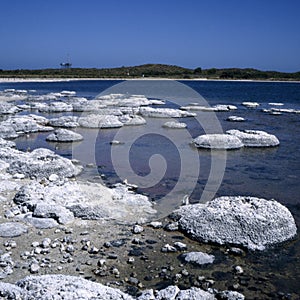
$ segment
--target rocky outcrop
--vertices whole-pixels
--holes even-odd
[[[192,105],[181,107],[181,109],[186,110],[198,111],[217,112],[224,112],[232,110],[236,110],[237,108],[236,106],[232,105],[226,105],[221,104],[213,106],[208,106]]]
[[[133,298],[129,295],[122,292],[120,290],[105,286],[99,283],[92,282],[79,277],[60,275],[45,275],[41,276],[30,276],[25,278],[17,283],[16,286],[22,289],[21,294],[22,299],[38,299],[42,300],[53,299],[62,299],[67,300],[80,299],[84,300],[93,299],[97,299],[108,300],[112,299],[117,300],[132,300]]]
[[[293,217],[289,210],[278,202],[274,200],[268,200],[252,197],[244,197],[239,196],[235,197],[220,197],[204,204],[199,204],[183,206],[179,210],[175,211],[174,215],[178,220],[180,229],[185,232],[190,236],[200,241],[217,243],[222,245],[227,244],[232,244],[241,245],[252,250],[263,250],[268,246],[288,240],[294,237],[297,231],[296,225]]]
[[[217,296],[223,298],[216,298],[212,291],[205,291],[199,288],[193,287],[185,290],[181,290],[176,286],[170,286],[158,291],[153,291],[152,289],[143,291],[141,295],[136,298],[119,290],[119,289],[106,286],[100,283],[90,281],[80,277],[56,274],[52,275],[28,276],[14,284],[0,282],[0,295],[6,299],[24,299],[47,300],[53,299],[60,300],[71,300],[75,299],[82,300],[96,299],[107,300],[165,300],[163,299],[171,300],[190,300],[195,299],[208,300],[221,299],[242,300],[244,299],[243,295],[237,292],[228,291],[220,292]]]
[[[78,117],[74,116],[62,116],[62,117],[50,119],[49,122],[50,125],[54,127],[55,127],[74,128],[78,126],[79,126],[78,119]]]
[[[38,116],[30,115],[26,115],[28,116],[15,116],[11,117],[6,120],[1,122],[0,125],[0,137],[5,138],[15,138],[23,134],[32,133],[36,132],[49,131],[54,130],[52,129],[54,128],[41,125],[40,124],[41,120],[39,120]]]
[[[229,150],[238,149],[244,146],[242,142],[238,137],[232,136],[228,134],[205,134],[207,135],[202,135],[194,139],[193,142],[194,143],[196,147],[201,148],[210,149],[225,150]]]
[[[3,237],[14,237],[19,236],[25,233],[27,233],[28,228],[26,225],[16,222],[8,222],[0,224],[0,236]]]
[[[137,95],[117,94],[108,94],[110,95],[106,95],[98,97],[97,100],[101,101],[101,103],[107,106],[117,106],[121,107],[122,106],[129,107],[133,107],[146,106],[152,104],[151,100],[147,99],[144,95]]]
[[[52,218],[63,224],[73,221],[73,216],[84,219],[115,219],[127,223],[144,222],[151,218],[156,212],[152,207],[151,203],[146,196],[141,195],[130,192],[126,186],[122,185],[118,185],[114,188],[110,189],[98,183],[80,182],[72,182],[62,181],[42,183],[38,182],[33,182],[22,187],[15,196],[14,201],[17,205],[25,206],[32,212],[34,217]]]
[[[173,118],[188,117],[197,116],[195,115],[197,114],[186,111],[178,109],[164,108],[159,108],[145,107],[141,107],[139,111],[140,114],[145,117],[167,118]]]
[[[0,102],[0,114],[3,115],[10,114],[14,114],[20,111],[20,109],[16,106],[8,102]]]
[[[213,262],[215,258],[213,255],[210,255],[206,253],[200,252],[190,252],[183,254],[182,257],[184,260],[184,261],[192,263],[199,265],[207,264],[209,263],[213,263]]]
[[[0,138],[0,148],[6,147],[11,148],[16,146],[16,144],[14,142],[6,140],[2,138]]]
[[[127,126],[144,125],[146,124],[146,120],[143,117],[135,115],[126,115],[128,114],[121,116],[120,115],[119,119],[123,124]]]
[[[81,116],[78,120],[79,125],[83,127],[90,128],[115,128],[122,127],[123,123],[119,121],[118,117],[113,115],[106,115],[90,114],[90,115],[82,117]]]
[[[82,141],[83,139],[82,135],[66,129],[61,128],[56,130],[45,138],[47,139],[45,140],[52,142],[71,142]]]
[[[43,105],[38,105],[38,103],[35,103],[32,107],[32,109],[36,109],[41,112],[48,113],[68,112],[74,111],[72,105],[62,102],[52,102],[48,104],[44,103],[41,104]]]
[[[234,136],[240,139],[246,148],[247,147],[271,147],[278,146],[280,143],[277,137],[276,136],[263,131],[255,130],[246,130],[242,131],[232,129],[234,130],[229,130],[225,132],[228,134]]]
[[[7,170],[10,174],[23,174],[27,177],[34,178],[41,178],[45,177],[48,178],[52,174],[57,174],[62,177],[70,177],[78,175],[81,172],[82,168],[73,164],[70,160],[62,157],[56,154],[52,151],[47,149],[42,148],[36,149],[31,152],[22,152],[15,149],[10,148],[8,152],[6,148],[0,148],[0,159],[10,164]]]
[[[188,300],[195,299],[208,300],[212,300],[216,299],[214,295],[215,294],[210,293],[199,288],[192,287],[189,289],[184,290],[180,290],[177,286],[168,286],[168,287],[159,291],[147,290],[143,292],[141,296],[136,299],[139,300],[162,300],[166,299],[171,300]]]

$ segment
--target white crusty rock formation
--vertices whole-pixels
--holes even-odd
[[[147,99],[144,95],[136,95],[116,94],[108,94],[110,95],[105,95],[97,97],[97,100],[101,101],[101,103],[107,106],[117,106],[121,107],[122,106],[133,107],[146,106],[152,104],[151,100]]]
[[[215,258],[213,255],[209,255],[209,254],[201,252],[189,252],[182,255],[182,256],[186,262],[195,263],[193,264],[201,265],[206,264],[213,263],[213,262]]]
[[[21,206],[25,206],[32,212],[34,217],[54,218],[58,222],[63,224],[71,222],[74,216],[84,219],[114,219],[127,223],[144,222],[149,220],[156,212],[152,207],[152,204],[146,196],[130,192],[126,186],[120,184],[112,189],[106,187],[99,183],[62,181],[42,183],[36,181],[21,187],[15,196],[14,202]]]
[[[145,107],[141,107],[139,111],[140,114],[145,117],[167,118],[175,118],[186,117],[190,117],[197,116],[195,115],[197,114],[178,109],[166,108],[159,108]]]
[[[0,295],[6,299],[24,299],[47,300],[53,299],[60,300],[90,300],[94,299],[109,300],[166,300],[190,300],[194,299],[209,300],[217,299],[213,293],[194,287],[185,290],[181,290],[176,286],[168,286],[167,288],[157,291],[153,291],[152,289],[143,291],[141,295],[136,298],[119,290],[119,289],[106,286],[100,283],[93,282],[79,277],[56,274],[54,275],[28,276],[14,284],[0,282]],[[216,290],[217,295],[224,297],[220,299],[244,300],[244,296],[237,292],[226,291],[218,293]]]
[[[247,107],[250,108],[255,108],[259,106],[260,104],[256,102],[243,102],[242,105]]]
[[[26,115],[22,116],[14,116],[10,117],[6,120],[1,122],[0,125],[0,137],[5,138],[15,138],[23,134],[32,133],[36,132],[49,131],[53,130],[53,128],[42,125],[40,124],[44,122],[44,117],[39,118],[38,116],[32,115]]]
[[[232,105],[226,105],[220,104],[218,105],[211,106],[207,106],[193,105],[180,107],[182,108],[180,109],[187,110],[201,111],[212,112],[223,112],[232,110],[236,110],[237,108],[236,106]]]
[[[245,120],[245,118],[237,116],[230,116],[225,120],[233,122],[244,122]]]
[[[54,127],[58,127],[73,128],[79,126],[78,122],[78,117],[76,116],[62,116],[62,117],[50,119],[49,121],[49,125]]]
[[[23,279],[16,283],[16,285],[8,284],[0,284],[0,292],[10,299],[29,299],[44,300],[57,299],[71,300],[75,299],[82,300],[94,299],[111,300],[111,299],[118,300],[132,300],[133,298],[129,295],[122,292],[120,290],[105,286],[99,283],[95,283],[79,277],[60,275],[44,275],[42,276],[30,276]]]
[[[42,148],[36,149],[31,152],[24,152],[11,148],[4,147],[0,147],[0,159],[10,164],[9,165],[7,172],[11,174],[23,174],[27,177],[34,178],[41,178],[45,177],[48,178],[52,174],[56,174],[62,177],[70,177],[78,175],[81,171],[82,167],[73,164],[69,159],[61,157],[50,150]]]
[[[118,117],[114,115],[105,115],[93,114],[89,114],[91,115],[80,117],[78,120],[79,125],[83,127],[92,128],[115,128],[122,127],[123,123],[119,121]]]
[[[45,138],[47,139],[45,140],[52,142],[71,142],[82,141],[83,139],[82,135],[66,129],[61,128],[56,130]]]
[[[28,229],[26,225],[16,222],[8,222],[0,224],[0,236],[3,237],[16,237],[21,235],[25,233],[27,233],[27,229]]]
[[[201,148],[210,149],[225,150],[229,150],[238,149],[244,146],[242,142],[238,137],[232,136],[228,134],[205,134],[207,135],[202,135],[194,139],[193,142],[194,143],[196,147]]]
[[[20,111],[20,109],[16,106],[8,102],[0,102],[0,114],[3,115],[10,114],[14,114]]]
[[[222,245],[227,244],[232,244],[241,245],[252,250],[263,250],[268,246],[288,240],[294,237],[297,232],[296,224],[292,215],[288,209],[275,200],[268,200],[252,197],[247,197],[237,196],[235,197],[223,197],[217,198],[204,204],[197,204],[184,206],[174,212],[174,217],[178,219],[180,229],[187,233],[187,234],[200,241],[217,243]]]
[[[234,136],[240,139],[241,140],[245,147],[271,147],[278,146],[280,143],[277,137],[276,136],[263,131],[255,130],[246,130],[242,131],[233,129],[234,130],[229,130],[225,132],[228,134]]]
[[[72,105],[62,102],[52,102],[48,104],[44,103],[40,103],[43,105],[38,105],[40,104],[36,103],[32,106],[32,109],[36,109],[41,112],[48,113],[68,112],[74,111]]]
[[[146,124],[146,120],[143,117],[135,115],[128,115],[126,114],[119,117],[119,121],[123,123],[123,124],[127,126],[144,125]]]

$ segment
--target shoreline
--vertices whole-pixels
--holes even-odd
[[[300,83],[300,81],[296,81],[292,80],[291,81],[285,80],[259,80],[237,79],[220,79],[198,78],[189,78],[191,79],[183,78],[175,78],[177,79],[169,78],[162,78],[160,77],[156,78],[152,77],[142,78],[121,78],[123,77],[117,78],[86,78],[83,77],[79,78],[0,78],[0,83],[12,83],[35,82],[59,82],[82,81],[86,81],[109,80],[120,80],[124,81],[133,80],[156,81],[154,80],[169,81],[209,81],[232,82],[255,82],[278,83]]]

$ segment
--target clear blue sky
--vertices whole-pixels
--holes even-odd
[[[265,70],[292,71],[300,71],[300,0],[146,0],[10,0],[0,0],[0,69],[34,68],[59,67],[59,63],[67,59],[68,52],[74,67],[107,67],[128,66],[149,63],[158,63],[173,64],[191,68],[252,67]]]

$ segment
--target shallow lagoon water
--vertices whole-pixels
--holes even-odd
[[[238,110],[227,112],[216,112],[217,117],[224,131],[231,129],[246,129],[263,130],[276,135],[280,141],[280,147],[258,149],[246,148],[235,151],[227,151],[226,170],[220,187],[216,195],[251,195],[267,198],[274,198],[284,204],[295,205],[299,204],[300,152],[300,114],[286,113],[279,115],[272,115],[262,112],[261,108],[270,108],[269,102],[284,102],[283,108],[300,109],[300,83],[228,82],[214,82],[185,81],[184,83],[196,90],[207,100],[210,105],[221,104],[230,104],[238,106]],[[199,176],[192,179],[198,183],[191,197],[193,202],[197,200],[206,183],[211,165],[211,156],[219,154],[206,150],[197,150],[191,144],[191,139],[205,132],[193,118],[181,118],[177,121],[187,122],[189,134],[184,134],[181,130],[165,129],[160,126],[169,119],[146,118],[148,131],[160,134],[169,138],[169,142],[153,135],[145,134],[145,126],[130,126],[119,129],[108,129],[102,130],[77,128],[76,131],[84,135],[86,140],[80,145],[47,143],[44,139],[47,133],[37,134],[26,137],[21,137],[16,140],[18,147],[24,150],[40,147],[47,147],[56,151],[63,156],[70,157],[74,156],[74,148],[79,147],[80,151],[75,151],[84,164],[95,163],[100,167],[94,170],[94,174],[89,170],[89,175],[97,176],[99,171],[106,176],[107,183],[114,183],[120,179],[113,165],[110,157],[112,148],[109,142],[115,138],[121,130],[125,133],[121,135],[127,137],[126,131],[129,133],[134,131],[138,137],[143,136],[134,142],[124,140],[125,145],[113,146],[122,148],[130,146],[132,167],[137,174],[144,176],[150,172],[149,165],[149,160],[152,154],[161,154],[168,163],[168,171],[164,177],[164,181],[150,189],[143,189],[154,199],[159,200],[162,194],[166,194],[165,186],[170,190],[178,178],[178,163],[181,150],[199,154],[200,168]],[[7,88],[36,89],[37,93],[58,92],[62,90],[75,90],[79,96],[85,96],[91,99],[110,86],[118,83],[118,81],[70,81],[72,82],[40,83],[30,83],[0,84],[1,89]],[[257,109],[249,109],[240,104],[245,101],[253,101],[261,104]],[[229,122],[225,119],[231,115],[237,115],[245,118],[246,122]],[[126,165],[120,159],[118,169],[126,173]],[[57,117],[64,114],[43,114],[47,117]],[[180,196],[191,193],[191,190],[184,190]],[[174,107],[174,103],[169,103],[165,106]]]
[[[300,228],[300,179],[300,114],[286,113],[279,115],[272,115],[262,112],[261,108],[270,108],[269,102],[284,102],[283,108],[289,108],[300,109],[300,83],[226,82],[206,81],[208,82],[186,81],[184,83],[196,90],[207,100],[210,105],[221,104],[232,104],[239,108],[235,111],[216,113],[224,131],[231,129],[248,129],[263,130],[276,135],[280,141],[280,147],[259,149],[247,148],[234,151],[227,151],[226,169],[220,186],[215,196],[232,195],[249,195],[269,199],[273,198],[287,206],[295,217],[298,228]],[[178,130],[162,129],[161,124],[170,119],[160,119],[147,118],[147,128],[152,128],[154,132],[161,131],[163,136],[169,136],[179,147],[166,140],[159,139],[159,143],[152,143],[155,136],[147,135],[137,140],[131,153],[132,167],[140,176],[145,176],[150,172],[149,165],[149,158],[154,154],[158,153],[165,157],[168,165],[167,172],[156,186],[148,188],[140,188],[139,191],[147,194],[156,202],[162,216],[180,204],[180,200],[185,194],[190,194],[191,202],[197,202],[207,182],[211,166],[211,155],[221,155],[207,150],[198,150],[190,144],[192,138],[204,133],[197,123],[194,118],[183,118],[178,120],[187,123],[189,130],[189,135],[185,135]],[[110,142],[118,133],[120,129],[108,129],[102,130],[77,128],[76,131],[84,135],[85,139],[82,143],[70,144],[57,144],[45,142],[45,138],[49,133],[34,134],[16,139],[18,148],[25,150],[41,147],[47,147],[66,157],[73,158],[75,148],[76,156],[85,164],[96,163],[96,168],[86,168],[82,175],[84,179],[96,180],[95,176],[103,174],[104,183],[111,184],[121,181],[110,158],[111,150]],[[256,253],[247,258],[257,272],[266,273],[274,273],[274,283],[283,291],[299,293],[300,271],[300,244],[299,233],[296,239],[262,253]],[[73,81],[54,83],[12,83],[0,84],[0,89],[10,88],[23,89],[35,89],[37,94],[43,94],[49,92],[59,92],[63,90],[75,90],[78,96],[83,96],[92,99],[107,88],[119,82],[117,81]],[[184,178],[182,189],[177,195],[177,199],[166,200],[162,198],[175,186],[179,176],[178,161],[181,150],[188,151],[199,158],[200,170],[196,177],[192,174]],[[245,118],[246,122],[234,123],[225,120],[230,115],[237,115]],[[249,109],[240,104],[245,101],[251,101],[261,103],[257,109]],[[143,131],[143,126],[123,127],[124,131]],[[122,165],[122,159],[118,165],[118,171],[126,175],[126,164]],[[52,114],[45,117],[56,117],[63,114]],[[117,145],[112,147],[128,147],[125,140],[125,145]],[[189,190],[192,181],[193,191]],[[211,186],[212,194],[215,187]]]

